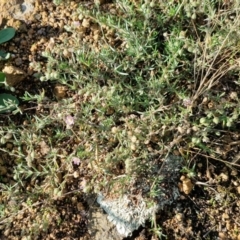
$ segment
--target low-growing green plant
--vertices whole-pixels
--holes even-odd
[[[0,113],[3,113],[11,111],[17,109],[19,102],[17,98],[11,94],[7,93],[1,93],[0,96]],[[0,87],[2,86],[6,89],[13,91],[15,91],[15,89],[14,88],[9,86],[6,81],[6,77],[4,73],[0,72]]]
[[[11,94],[7,93],[1,93],[0,96],[0,113],[5,113],[17,109],[19,102],[17,98]],[[4,73],[2,72],[0,72],[0,87],[2,86],[6,89],[14,90],[14,88],[8,86],[7,82],[6,81],[6,77]]]
[[[3,93],[1,94],[0,95],[0,113],[6,113],[6,112],[15,110],[18,106],[19,102],[17,98],[11,94]]]
[[[88,19],[102,37],[102,41],[97,50],[89,43],[85,42],[80,45],[78,41],[82,36],[71,26],[65,27],[76,36],[76,42],[69,46],[67,40],[62,44],[43,54],[48,60],[47,70],[40,79],[44,81],[57,81],[75,91],[83,101],[79,102],[81,113],[75,119],[75,124],[81,125],[80,131],[75,131],[80,139],[84,139],[95,154],[89,154],[88,161],[93,165],[97,166],[95,174],[102,177],[100,189],[104,191],[109,185],[120,184],[126,187],[129,183],[123,183],[123,179],[129,180],[134,173],[141,178],[144,174],[149,181],[152,169],[151,165],[160,154],[163,158],[171,152],[176,151],[180,148],[186,151],[196,148],[208,154],[212,154],[213,148],[208,143],[218,127],[234,127],[234,122],[238,116],[238,99],[228,107],[226,103],[218,107],[211,108],[212,101],[216,105],[219,100],[223,101],[223,95],[216,93],[216,85],[225,78],[238,71],[234,63],[237,57],[238,46],[231,36],[238,28],[240,23],[238,18],[227,21],[227,16],[214,13],[219,10],[212,2],[207,0],[202,3],[184,5],[173,1],[163,1],[159,6],[155,0],[148,4],[133,4],[129,1],[116,1],[118,12],[117,16],[104,11],[97,5],[89,9],[83,5],[78,9],[82,19]],[[129,177],[123,178],[114,178],[118,173],[117,165],[123,165],[124,173]],[[201,24],[207,16],[211,25]],[[111,36],[118,39],[116,43],[112,41]],[[99,186],[94,183],[94,187],[99,191]],[[230,27],[225,27],[224,20]],[[157,186],[154,185],[154,189],[155,195]]]

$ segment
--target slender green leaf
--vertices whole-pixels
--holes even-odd
[[[3,83],[4,85],[6,78],[6,77],[4,73],[2,72],[0,72],[0,83]]]
[[[5,93],[1,94],[0,95],[0,113],[3,113],[16,109],[19,103],[18,99],[14,96],[12,94],[8,94]]]

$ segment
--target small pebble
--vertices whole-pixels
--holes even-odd
[[[26,46],[28,43],[28,41],[26,40],[21,40],[20,43],[21,45]]]
[[[82,26],[86,28],[89,28],[90,26],[90,20],[88,19],[83,19]]]
[[[22,59],[21,58],[17,58],[16,60],[15,58],[15,64],[18,66],[22,65]]]
[[[10,46],[9,49],[10,52],[13,52],[15,50],[15,46]]]
[[[40,20],[42,17],[42,15],[40,14],[36,14],[34,15],[35,19]]]
[[[219,238],[222,240],[227,240],[227,236],[226,233],[222,232],[219,232]]]
[[[223,213],[222,215],[222,219],[225,220],[225,219],[229,219],[229,215],[227,213]]]

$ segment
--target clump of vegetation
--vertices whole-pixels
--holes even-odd
[[[227,135],[237,131],[239,123],[239,35],[240,20],[237,6],[232,3],[228,5],[220,1],[139,1],[117,0],[107,10],[99,4],[89,6],[81,5],[75,14],[79,17],[75,25],[65,27],[72,35],[42,54],[48,59],[46,71],[42,72],[35,61],[32,65],[41,75],[40,80],[60,84],[69,95],[56,103],[48,102],[49,111],[45,111],[43,104],[46,100],[43,93],[35,96],[27,92],[23,100],[37,100],[40,114],[29,117],[24,126],[13,125],[1,127],[2,144],[11,142],[10,150],[3,144],[0,150],[11,156],[16,165],[12,173],[13,178],[11,183],[4,181],[2,193],[7,202],[2,208],[10,214],[7,205],[8,199],[14,197],[17,202],[40,199],[57,199],[63,197],[70,188],[71,180],[78,177],[83,193],[101,193],[111,196],[121,196],[121,194],[141,194],[150,205],[158,199],[164,174],[161,167],[168,155],[177,155],[182,159],[183,169],[190,169],[194,156],[203,156],[224,162],[232,167],[238,166],[235,156],[224,155],[219,146],[224,149]],[[19,192],[28,189],[21,197]]]

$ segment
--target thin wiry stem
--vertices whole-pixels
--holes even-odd
[[[223,65],[218,69],[216,73],[213,74],[213,77],[212,75],[208,81],[208,79],[211,72],[214,68],[214,65],[218,65],[216,64],[220,61],[222,61],[228,58],[230,56],[224,56],[223,58],[221,57],[219,61],[217,62],[218,58],[223,54],[223,50],[227,41],[228,40],[230,35],[233,31],[235,28],[237,21],[238,23],[238,18],[234,23],[232,28],[230,30],[225,38],[222,43],[210,64],[211,65],[207,68],[207,72],[206,72],[203,77],[204,68],[202,68],[201,75],[201,80],[199,85],[195,93],[192,98],[193,102],[194,101],[207,90],[208,90],[212,87],[217,84],[219,79],[227,73],[230,69],[229,64],[224,61]],[[203,59],[207,59],[205,57],[207,49],[207,45],[204,49],[203,55]]]

